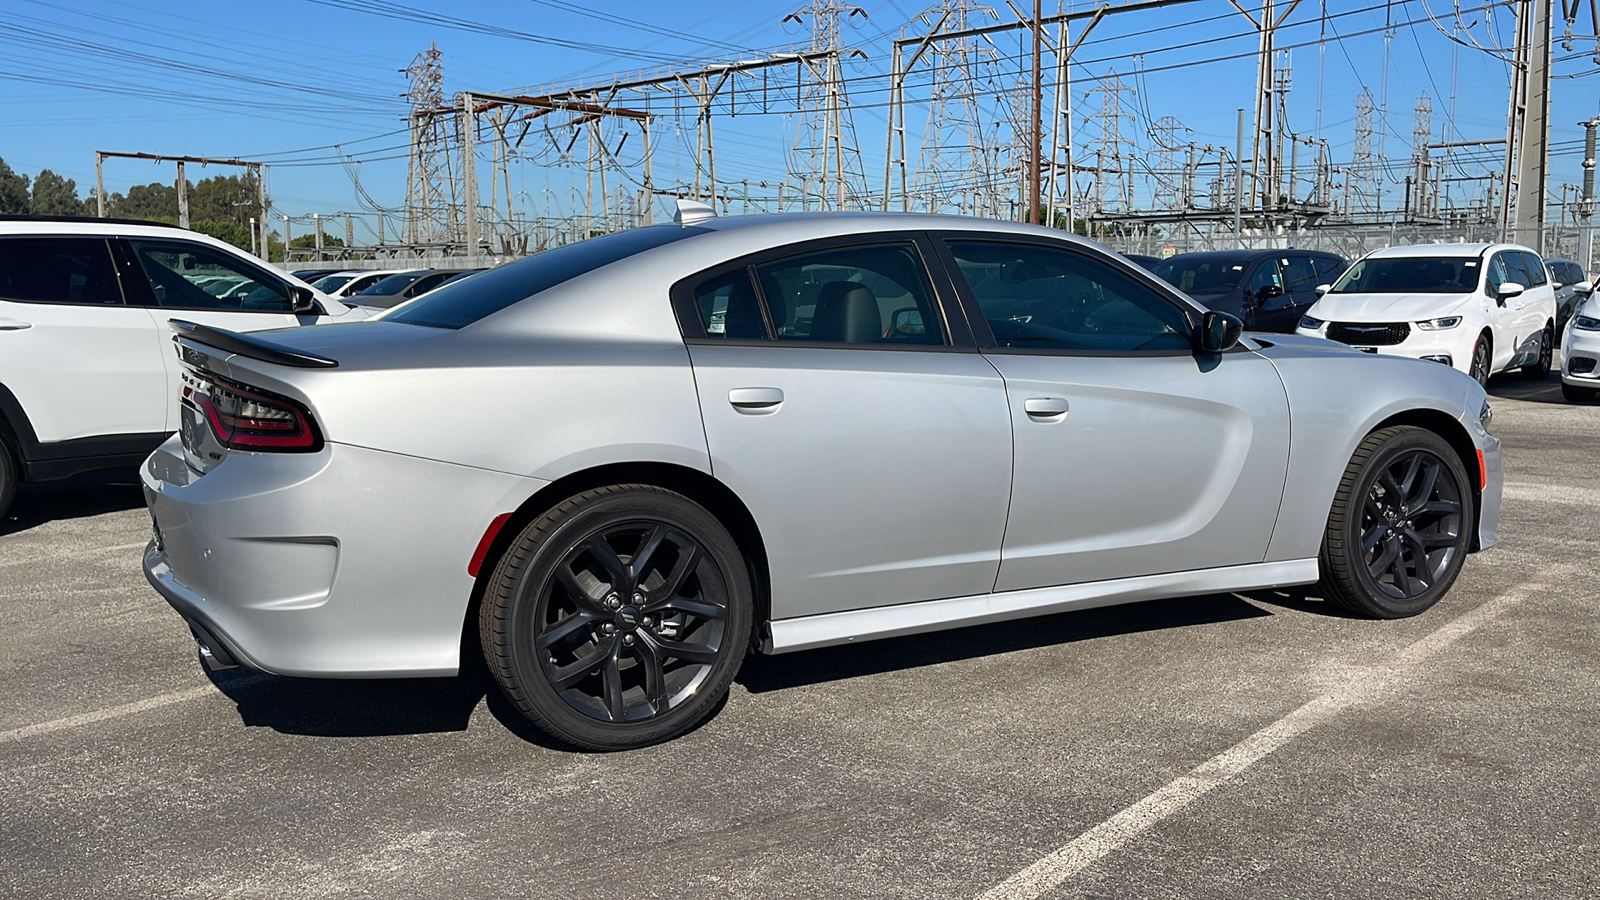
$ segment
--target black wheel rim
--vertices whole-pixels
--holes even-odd
[[[1462,488],[1453,471],[1438,455],[1426,450],[1412,450],[1390,461],[1379,473],[1366,494],[1361,521],[1361,548],[1366,570],[1378,589],[1394,600],[1413,600],[1431,589],[1454,563],[1460,551],[1463,520]]]
[[[1475,346],[1473,353],[1471,376],[1481,384],[1486,383],[1488,376],[1488,347],[1480,340]]]
[[[709,675],[723,645],[729,595],[722,573],[702,544],[680,527],[659,521],[636,521],[612,525],[580,539],[562,558],[543,587],[534,627],[534,645],[545,679],[570,706],[599,722],[634,723],[659,717],[691,698]]]
[[[1551,367],[1553,359],[1553,336],[1551,331],[1548,329],[1543,332],[1540,351],[1539,364],[1541,370],[1548,372]]]

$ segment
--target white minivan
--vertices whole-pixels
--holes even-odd
[[[1448,364],[1485,384],[1490,375],[1518,367],[1529,378],[1544,379],[1550,370],[1555,342],[1555,292],[1543,260],[1530,248],[1506,244],[1466,243],[1393,247],[1375,251],[1357,261],[1331,286],[1318,287],[1322,297],[1304,314],[1296,333],[1324,337],[1370,352],[1409,356]]]
[[[179,427],[180,369],[168,320],[176,318],[241,332],[360,319],[367,316],[224,242],[181,228],[148,223],[60,217],[0,216],[0,517],[5,515],[18,482],[51,480],[90,470],[136,464]]]

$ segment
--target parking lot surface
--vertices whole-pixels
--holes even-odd
[[[20,897],[976,897],[1592,897],[1600,893],[1600,646],[1595,553],[1600,527],[1600,407],[1564,404],[1556,381],[1491,383],[1507,469],[1501,547],[1471,557],[1453,593],[1423,617],[1387,623],[1348,618],[1306,589],[1161,601],[749,661],[724,708],[701,729],[665,745],[622,754],[580,755],[547,745],[480,675],[433,681],[316,682],[232,671],[206,676],[182,622],[146,584],[138,564],[150,527],[133,474],[24,488],[0,532],[0,895]]]

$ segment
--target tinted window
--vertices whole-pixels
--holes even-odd
[[[398,294],[425,275],[426,271],[413,272],[394,274],[379,278],[375,281],[363,287],[358,284],[354,287],[358,294],[383,295]]]
[[[1532,279],[1529,286],[1539,286],[1548,283],[1548,276],[1542,260],[1535,254],[1524,252],[1519,254],[1522,258],[1529,274]]]
[[[29,302],[78,305],[120,305],[122,300],[105,240],[88,238],[0,238],[0,299]]]
[[[704,284],[694,291],[695,302],[705,334],[708,338],[755,340],[768,339],[768,334],[760,304],[748,269],[742,268],[735,272]]]
[[[1239,285],[1243,277],[1246,264],[1243,259],[1236,257],[1175,257],[1157,265],[1154,272],[1158,277],[1188,294],[1206,294],[1229,293]]]
[[[1290,256],[1281,260],[1281,270],[1284,281],[1285,292],[1296,293],[1312,291],[1320,283],[1318,274],[1311,258]]]
[[[1176,304],[1115,266],[1084,253],[1042,246],[980,241],[952,241],[948,244],[999,345],[1019,349],[1045,348],[1116,353],[1124,352],[1187,350],[1191,347],[1189,319]]]
[[[1334,279],[1345,267],[1345,263],[1337,259],[1322,257],[1314,257],[1312,261],[1317,273],[1318,283],[1331,283]]]
[[[758,266],[754,269],[778,339],[858,344],[946,344],[923,261],[914,244],[905,242],[872,246],[856,246],[815,251]]]
[[[447,285],[385,316],[387,320],[432,327],[461,328],[543,291],[583,274],[650,250],[709,230],[672,224],[645,227],[594,238],[541,253],[523,260],[498,267]]]
[[[1506,253],[1500,253],[1493,256],[1489,265],[1484,287],[1484,293],[1492,297],[1497,296],[1499,286],[1510,281],[1511,277],[1506,265]]]
[[[1254,296],[1267,296],[1280,295],[1284,292],[1283,285],[1276,261],[1269,259],[1261,262],[1252,274],[1250,281],[1247,287],[1247,292]]]
[[[355,275],[336,274],[325,276],[313,282],[311,286],[325,293],[330,293],[340,288],[353,279]]]
[[[224,252],[202,245],[176,241],[146,241],[129,239],[130,244],[149,281],[157,305],[166,308],[193,309],[212,309],[288,313],[292,307],[288,290],[284,283],[268,276]]]
[[[1533,286],[1532,274],[1529,272],[1524,254],[1513,251],[1509,251],[1500,254],[1511,282],[1527,287]]]
[[[1347,271],[1332,288],[1332,293],[1465,293],[1473,290],[1478,282],[1479,260],[1475,257],[1452,256],[1448,257],[1370,257],[1360,260]]]

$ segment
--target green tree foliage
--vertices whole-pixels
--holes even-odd
[[[247,227],[231,221],[205,220],[191,222],[191,230],[213,237],[248,251],[252,245],[250,232]]]
[[[14,172],[10,166],[0,159],[0,214],[26,214],[30,212],[32,204],[30,196],[29,179],[26,175]]]
[[[75,180],[64,178],[49,169],[42,169],[33,180],[32,191],[32,213],[40,215],[78,215],[82,213],[83,203],[79,198]]]
[[[299,249],[308,249],[317,247],[315,233],[294,236],[291,240],[291,247]],[[324,234],[322,244],[323,248],[343,248],[345,244],[342,238]]]

